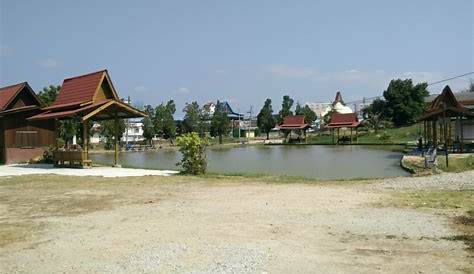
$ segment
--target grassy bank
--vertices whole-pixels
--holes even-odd
[[[358,144],[405,144],[409,142],[416,142],[420,135],[421,129],[419,125],[415,124],[410,126],[397,128],[382,129],[377,132],[372,130],[368,131],[364,131],[358,132]],[[317,134],[312,134],[308,136],[307,143],[310,144],[333,144],[332,135],[327,132]],[[340,130],[340,136],[350,136],[350,130]],[[355,130],[353,130],[353,137],[355,141]]]
[[[438,212],[442,212],[451,219],[453,227],[458,231],[458,235],[444,237],[443,239],[449,240],[462,241],[466,244],[467,248],[470,252],[474,253],[474,190],[441,190],[427,191],[405,192],[399,192],[391,194],[387,200],[383,202],[384,206],[403,207],[431,210]]]

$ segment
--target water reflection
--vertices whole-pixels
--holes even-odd
[[[260,174],[285,175],[311,177],[325,179],[366,178],[381,177],[406,176],[406,172],[399,167],[399,161],[401,154],[398,147],[386,147],[382,150],[377,147],[363,146],[246,146],[230,148],[208,149],[207,154],[209,171],[223,173],[237,173]],[[160,150],[162,151],[135,152],[119,153],[120,161],[123,166],[158,169],[178,169],[176,164],[181,157],[179,151],[169,150]],[[112,164],[113,154],[105,154],[91,154],[91,158],[97,163]]]

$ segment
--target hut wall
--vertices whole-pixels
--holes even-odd
[[[45,149],[49,146],[55,144],[54,125],[54,120],[46,120],[30,122],[25,119],[37,113],[40,111],[26,111],[13,114],[3,117],[3,124],[5,155],[3,162],[8,163],[22,162],[42,156]]]
[[[474,119],[470,119],[468,120],[464,120],[462,121],[463,125],[463,137],[466,143],[467,142],[473,142],[474,144]],[[455,126],[455,131],[456,137],[459,137],[460,139],[461,133],[461,127],[460,125],[461,121],[456,121]]]

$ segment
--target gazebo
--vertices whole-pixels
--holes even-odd
[[[293,132],[291,131],[296,131],[298,132],[297,137],[298,140],[302,140],[300,139],[306,140],[306,130],[311,126],[306,123],[305,122],[304,115],[292,115],[284,118],[284,120],[282,124],[277,127],[281,130],[289,132],[288,137],[288,141],[290,141],[292,137],[291,133]]]
[[[72,119],[82,124],[83,130],[83,147],[81,151],[76,150],[60,149],[59,150],[57,140],[55,146],[54,160],[57,165],[67,164],[71,165],[78,162],[80,166],[91,166],[91,161],[88,155],[88,124],[90,121],[111,120],[115,120],[114,157],[114,166],[118,166],[118,139],[119,119],[146,117],[145,113],[121,101],[112,82],[107,70],[102,70],[88,74],[70,78],[64,80],[59,93],[54,103],[50,107],[43,108],[43,112],[27,119],[32,121],[53,119],[55,122],[55,127],[56,141],[58,136],[58,120]]]
[[[441,94],[436,97],[430,105],[425,113],[420,117],[419,121],[423,122],[424,128],[423,134],[426,146],[431,146],[435,148],[442,143],[447,151],[449,146],[453,146],[454,151],[454,143],[452,139],[452,124],[453,120],[460,127],[459,134],[456,141],[459,145],[459,152],[464,152],[464,137],[463,120],[474,118],[474,112],[457,101],[457,100],[449,86],[445,86]]]
[[[335,143],[334,136],[334,131],[337,130],[337,139],[339,143],[340,137],[340,129],[343,128],[350,128],[350,143],[352,143],[353,137],[352,138],[353,130],[355,127],[356,135],[356,141],[357,139],[357,127],[358,127],[360,123],[358,120],[357,114],[355,113],[343,113],[333,112],[331,116],[329,124],[326,125],[326,128],[330,129],[332,132],[332,138],[333,143]]]

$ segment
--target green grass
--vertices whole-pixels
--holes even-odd
[[[396,128],[381,129],[376,132],[372,130],[367,132],[368,131],[362,131],[358,132],[358,144],[404,144],[410,142],[416,142],[419,137],[421,133],[422,128],[417,124],[409,126]],[[332,144],[332,134],[325,134],[309,135],[306,143],[313,144]],[[350,130],[340,131],[340,136],[344,135],[349,136],[350,134]],[[353,130],[353,136],[355,140],[355,130]]]
[[[440,170],[447,172],[460,172],[470,170],[474,170],[474,156],[462,157],[455,156],[451,156],[451,158],[448,154],[448,166],[446,166],[445,156],[440,154],[437,158],[437,165]]]

